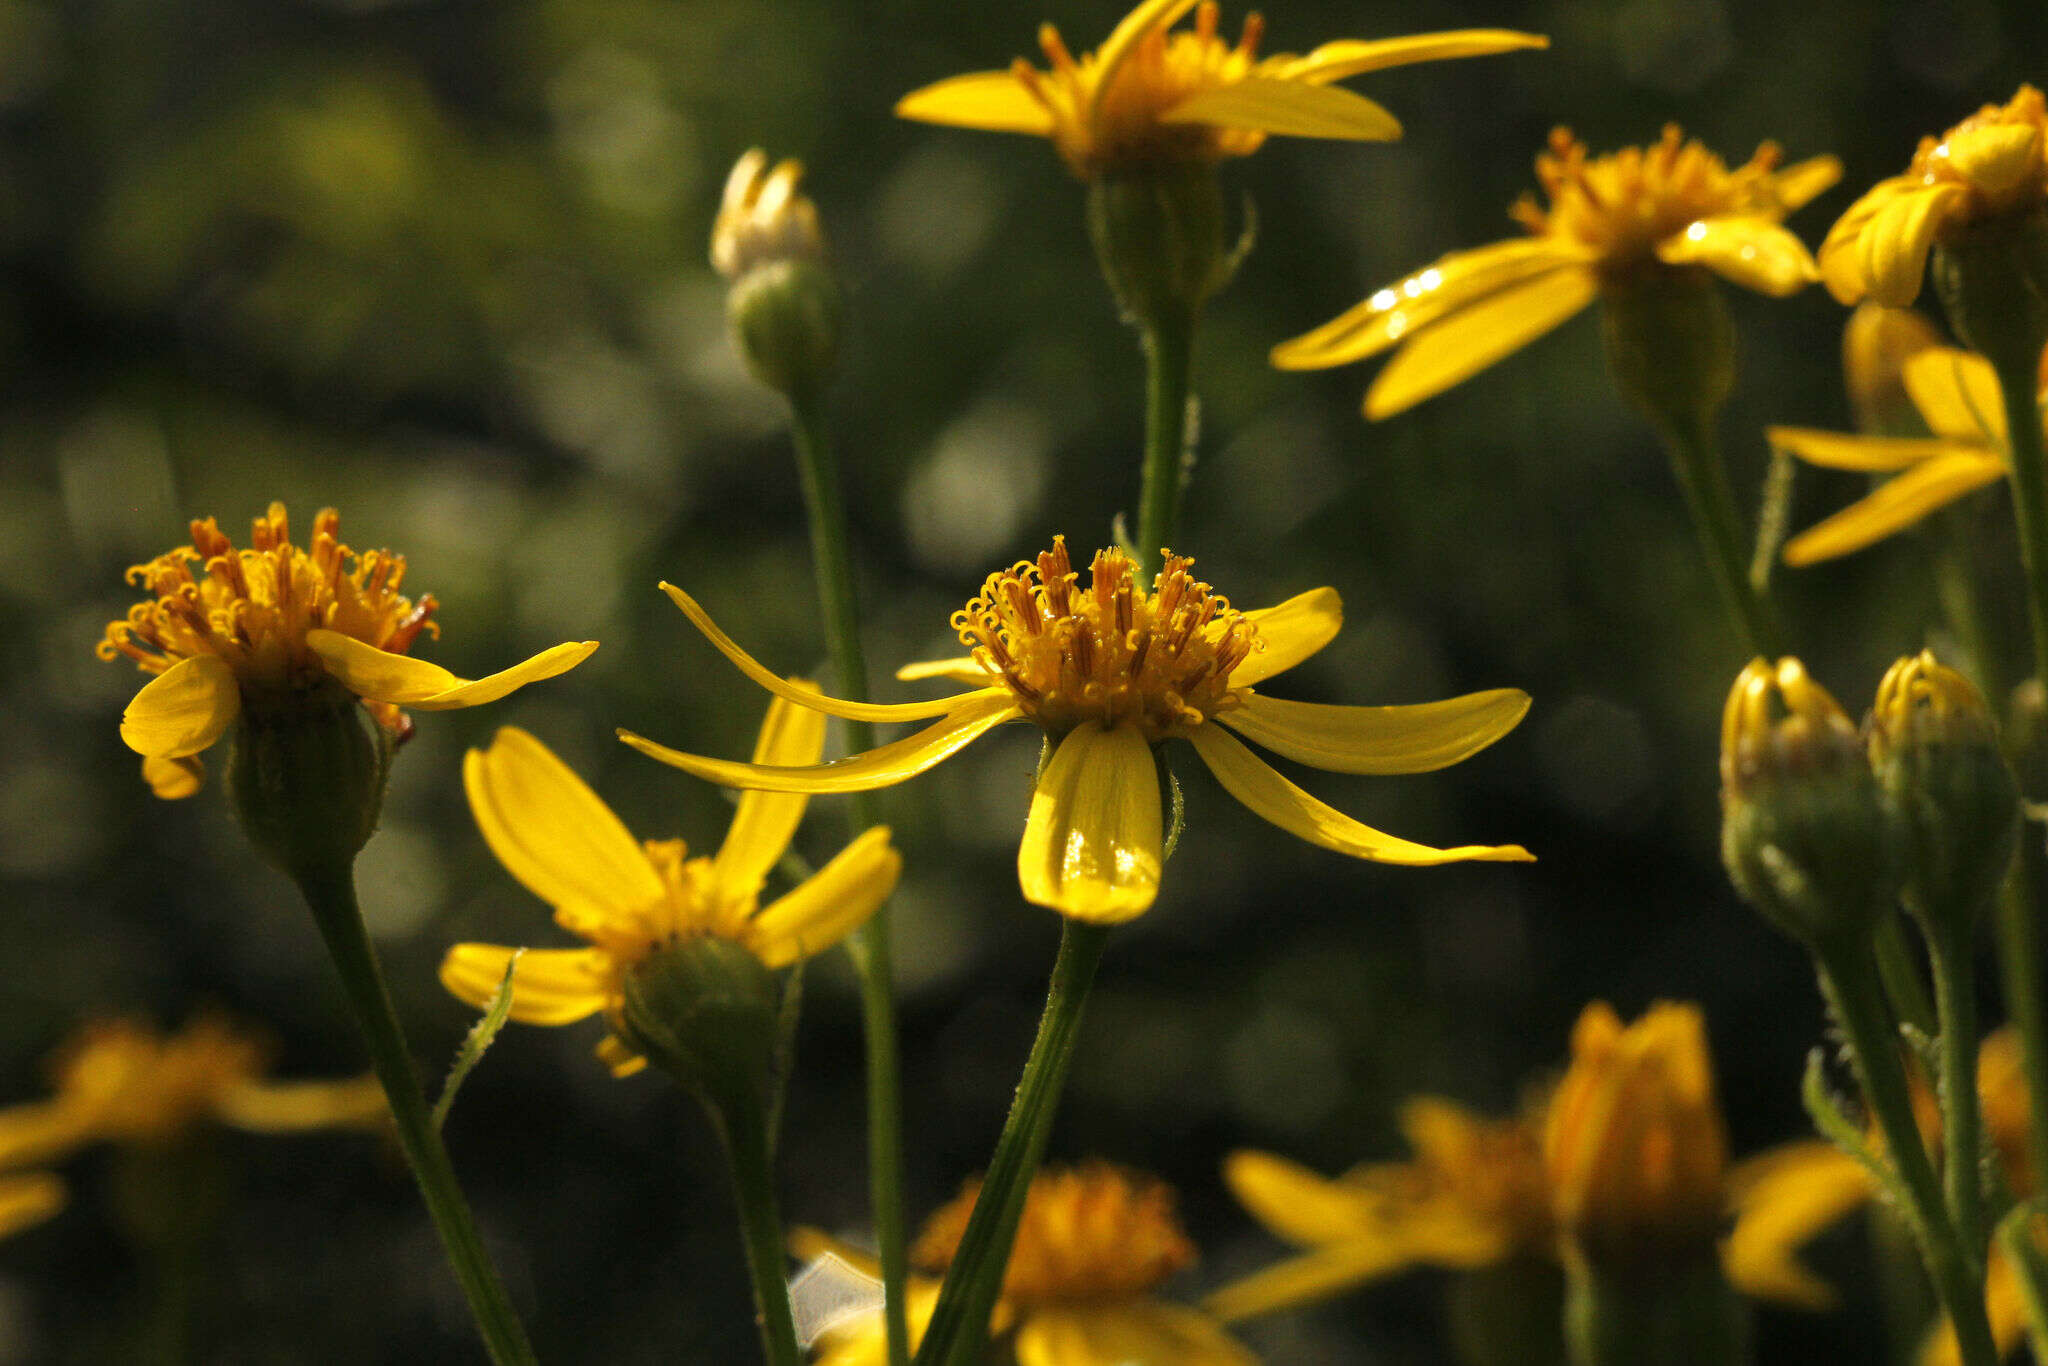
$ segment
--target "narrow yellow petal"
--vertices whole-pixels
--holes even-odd
[[[1779,170],[1771,178],[1771,189],[1781,208],[1787,213],[1797,210],[1835,185],[1843,175],[1843,165],[1836,156],[1822,155],[1804,160]]]
[[[918,681],[935,678],[943,678],[979,689],[994,686],[996,679],[972,657],[954,657],[943,659],[914,662],[902,666],[894,673],[897,679],[903,681]]]
[[[665,886],[641,847],[607,805],[573,771],[531,734],[515,727],[500,728],[488,749],[468,751],[463,768],[464,787],[477,825],[495,855],[511,874],[542,900],[553,906],[587,908],[608,919],[628,918],[666,898]]]
[[[1418,1254],[1391,1228],[1330,1245],[1278,1262],[1222,1287],[1203,1299],[1203,1307],[1223,1323],[1237,1323],[1278,1312],[1306,1307],[1420,1264]]]
[[[923,731],[863,753],[808,767],[771,767],[711,758],[677,751],[625,730],[617,732],[621,741],[655,759],[723,786],[785,792],[825,793],[863,791],[893,785],[933,767],[993,727],[1020,715],[1007,693],[971,694],[957,709]]]
[[[1785,547],[1784,560],[1788,565],[1803,566],[1855,552],[1920,521],[1932,512],[2004,476],[2005,463],[1996,457],[1977,455],[1950,455],[1927,461],[1882,484],[1869,495],[1793,538]]]
[[[942,80],[903,96],[893,109],[896,116],[914,121],[980,130],[1048,136],[1054,127],[1050,113],[1008,70],[967,73]]]
[[[659,586],[708,640],[751,680],[776,695],[821,712],[846,719],[879,722],[914,721],[945,715],[976,694],[970,693],[918,703],[898,704],[866,704],[831,698],[812,688],[807,690],[779,676],[756,661],[711,621],[707,613],[692,597],[678,587],[664,582]]]
[[[1862,244],[1864,234],[1875,216],[1900,196],[1918,190],[1919,181],[1905,177],[1893,177],[1879,182],[1855,201],[1831,227],[1818,253],[1818,264],[1826,287],[1840,304],[1852,306],[1862,301],[1869,289],[1865,268]]]
[[[1997,454],[2006,450],[2008,434],[2003,399],[1994,368],[1980,355],[1951,347],[1929,347],[1906,360],[1901,376],[1910,398],[1932,432],[1952,440],[1968,442]]]
[[[1862,268],[1871,299],[1900,308],[1911,304],[1919,294],[1935,235],[1951,205],[1968,192],[1962,186],[1945,183],[1898,195],[1873,214],[1861,237]]]
[[[1195,6],[1198,0],[1143,0],[1120,21],[1096,51],[1096,82],[1091,94],[1089,122],[1123,64],[1152,31],[1168,28]]]
[[[385,1091],[373,1075],[343,1080],[278,1083],[246,1082],[228,1089],[219,1099],[219,1118],[232,1127],[259,1133],[291,1133],[333,1128],[377,1128],[389,1121],[390,1113]]]
[[[4,1238],[54,1216],[65,1205],[66,1187],[58,1177],[43,1172],[0,1178],[0,1238]]]
[[[1733,1230],[1721,1249],[1723,1265],[1730,1283],[1745,1294],[1813,1310],[1828,1309],[1835,1301],[1834,1290],[1796,1259],[1799,1247],[1867,1202],[1873,1194],[1873,1179],[1861,1162],[1828,1143],[1810,1140],[1785,1145],[1735,1166],[1727,1177],[1735,1216]]]
[[[495,701],[530,683],[563,674],[587,659],[599,644],[594,641],[559,644],[507,669],[476,680],[465,680],[427,661],[380,650],[352,637],[330,630],[309,630],[306,642],[333,676],[361,697],[424,711],[460,709]]]
[[[231,667],[215,655],[197,655],[178,662],[143,686],[126,709],[120,728],[121,739],[132,749],[148,758],[174,760],[197,754],[216,742],[239,715],[240,695]]]
[[[829,949],[867,921],[892,892],[901,873],[902,857],[890,844],[890,829],[878,825],[864,832],[810,878],[757,914],[750,924],[750,946],[769,968],[778,968]]]
[[[514,968],[511,1019],[534,1025],[564,1025],[581,1021],[605,1008],[614,967],[610,955],[599,949],[557,950],[527,949]],[[444,987],[466,1003],[481,1009],[495,996],[515,949],[472,942],[451,947],[438,973]]]
[[[1454,764],[1487,747],[1512,730],[1529,709],[1531,698],[1517,689],[1497,689],[1426,704],[1397,706],[1339,706],[1287,701],[1256,694],[1245,695],[1239,708],[1219,713],[1215,718],[1249,739],[1290,759],[1329,771],[1362,774],[1400,774],[1432,771]]]
[[[1591,303],[1598,291],[1597,277],[1589,267],[1565,266],[1455,312],[1411,337],[1376,378],[1366,394],[1365,413],[1371,421],[1390,417],[1448,389],[1566,321]]]
[[[1819,269],[1805,246],[1795,235],[1771,219],[1750,215],[1730,215],[1700,219],[1657,245],[1656,255],[1669,265],[1699,264],[1737,285],[1771,297],[1788,297],[1819,279]]]
[[[1250,687],[1301,663],[1327,645],[1342,627],[1342,600],[1333,588],[1324,587],[1306,591],[1269,608],[1255,609],[1243,614],[1258,632],[1258,647],[1230,676],[1231,687]]]
[[[1223,1169],[1224,1181],[1240,1204],[1274,1235],[1300,1246],[1310,1247],[1349,1242],[1373,1236],[1387,1203],[1381,1196],[1352,1182],[1324,1177],[1308,1168],[1271,1153],[1243,1150],[1230,1154]]]
[[[1087,721],[1064,737],[1038,777],[1018,855],[1019,877],[1025,899],[1076,919],[1097,923],[1119,923],[1143,913],[1156,899],[1162,864],[1163,831],[1157,770],[1144,735],[1133,726],[1104,727]]]
[[[608,1068],[614,1078],[623,1078],[637,1074],[647,1067],[647,1058],[615,1036],[609,1034],[595,1046],[593,1051],[598,1060]]]
[[[1206,124],[1287,136],[1372,141],[1399,139],[1402,130],[1399,121],[1379,104],[1347,88],[1253,75],[1197,92],[1160,116],[1162,124]]]
[[[1410,35],[1380,40],[1341,40],[1325,43],[1282,69],[1286,78],[1326,83],[1365,73],[1421,62],[1491,55],[1516,50],[1549,48],[1548,36],[1503,29],[1470,29]]]
[[[85,1106],[59,1101],[41,1101],[0,1109],[0,1171],[58,1161],[82,1145],[101,1137],[96,1115]]]
[[[1811,464],[1828,468],[1864,472],[1894,472],[1940,456],[1971,453],[1972,446],[1952,439],[1867,436],[1805,428],[1776,426],[1765,428],[1768,443]]]
[[[1198,727],[1189,737],[1200,757],[1232,796],[1264,819],[1312,843],[1352,857],[1409,866],[1429,866],[1458,861],[1533,861],[1533,856],[1519,846],[1464,846],[1448,849],[1433,848],[1385,834],[1344,815],[1300,789],[1216,725]]]
[[[141,762],[142,777],[157,797],[166,800],[177,800],[191,797],[203,787],[205,769],[203,761],[196,755],[178,759],[163,759],[145,756]]]
[[[735,898],[754,896],[790,844],[808,803],[807,795],[748,791],[741,796],[732,822],[713,863],[721,885]],[[753,763],[785,767],[815,764],[822,757],[827,720],[823,714],[778,697],[772,700],[753,754]]]
[[[1038,1309],[1025,1318],[1013,1340],[1018,1366],[1257,1366],[1257,1359],[1212,1318],[1196,1309],[1155,1300],[1137,1299],[1100,1305]]]

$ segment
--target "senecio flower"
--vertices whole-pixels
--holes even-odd
[[[1038,39],[1051,67],[1041,71],[1019,57],[1008,70],[977,72],[949,78],[902,97],[894,111],[902,118],[957,127],[1048,137],[1076,175],[1086,181],[1174,164],[1207,164],[1254,152],[1269,135],[1365,140],[1398,139],[1401,124],[1377,103],[1332,83],[1360,74],[1406,64],[1549,46],[1547,37],[1503,30],[1463,30],[1376,41],[1342,40],[1320,46],[1306,56],[1256,56],[1264,20],[1248,15],[1239,42],[1233,47],[1218,35],[1219,9],[1213,0],[1144,0],[1123,19],[1097,51],[1074,58],[1051,23],[1041,26]],[[1196,13],[1192,30],[1168,32],[1190,9]]]
[[[1272,608],[1242,613],[1190,574],[1191,560],[1168,553],[1149,594],[1139,586],[1136,565],[1116,548],[1097,553],[1084,589],[1058,537],[1051,550],[990,577],[952,623],[971,655],[906,666],[899,679],[947,678],[970,685],[970,691],[928,702],[888,705],[845,702],[798,687],[759,664],[719,629],[692,597],[670,584],[661,587],[710,641],[755,682],[794,703],[841,718],[880,722],[939,719],[926,730],[863,754],[808,767],[730,761],[682,753],[621,730],[620,739],[655,758],[723,786],[790,792],[848,792],[890,786],[927,770],[1001,723],[1027,719],[1044,729],[1051,750],[1039,773],[1017,863],[1025,898],[1082,921],[1119,922],[1143,913],[1156,898],[1163,860],[1160,784],[1152,748],[1168,739],[1186,739],[1228,792],[1268,821],[1312,843],[1357,858],[1414,866],[1461,860],[1530,860],[1519,845],[1433,849],[1372,830],[1298,789],[1229,734],[1234,730],[1288,758],[1340,773],[1387,774],[1431,771],[1464,759],[1506,734],[1528,710],[1527,694],[1505,688],[1417,706],[1331,706],[1267,698],[1252,686],[1303,661],[1335,637],[1342,605],[1334,589],[1315,589]]]
[[[1790,296],[1818,277],[1814,259],[1780,220],[1834,184],[1842,170],[1836,158],[1824,155],[1779,170],[1780,149],[1766,141],[1746,164],[1733,170],[1698,141],[1685,141],[1677,125],[1667,125],[1659,142],[1594,158],[1568,128],[1557,128],[1535,166],[1550,205],[1547,211],[1526,194],[1510,213],[1531,235],[1453,254],[1373,294],[1337,318],[1273,349],[1272,364],[1292,371],[1345,365],[1400,348],[1366,392],[1365,415],[1385,419],[1443,392],[1565,322],[1605,292],[1658,268],[1702,267],[1739,286],[1775,297]]]
[[[754,148],[741,155],[729,174],[713,227],[709,257],[716,271],[730,281],[737,280],[763,264],[800,259],[818,260],[825,250],[814,204],[798,190],[803,165],[795,159],[785,159],[768,169],[768,157],[762,149]]]
[[[536,737],[506,726],[487,749],[466,754],[463,778],[472,810],[488,845],[513,876],[554,907],[557,923],[590,944],[582,949],[516,949],[474,942],[451,948],[439,972],[446,989],[479,1008],[493,999],[513,958],[511,1018],[530,1024],[566,1026],[602,1012],[613,1029],[596,1051],[618,1077],[644,1068],[646,1058],[622,1036],[624,977],[653,954],[695,936],[738,943],[768,968],[779,968],[830,948],[866,921],[894,887],[902,864],[886,826],[869,828],[806,882],[764,907],[759,894],[800,824],[807,797],[753,792],[743,797],[717,854],[690,858],[681,839],[636,841],[602,800]],[[816,763],[824,744],[824,716],[779,699],[771,704],[755,752],[756,763]]]
[[[2036,210],[2048,201],[2048,109],[2039,90],[2025,84],[2006,105],[1988,104],[1938,138],[1923,137],[1905,174],[1884,179],[1859,198],[1832,227],[1820,250],[1819,265],[1828,290],[1843,304],[1853,304],[1867,297],[1891,306],[1907,306],[1918,296],[1931,249],[1977,223]]]
[[[252,548],[237,550],[211,517],[190,523],[191,542],[126,571],[151,597],[108,626],[96,652],[103,660],[125,655],[153,677],[126,708],[121,739],[143,756],[142,773],[160,798],[183,798],[197,791],[204,777],[200,753],[212,746],[251,704],[267,712],[331,683],[363,700],[388,734],[402,736],[410,726],[400,709],[441,710],[480,705],[577,666],[596,648],[596,641],[554,646],[505,671],[470,681],[407,654],[422,632],[438,635],[431,594],[414,601],[399,593],[406,571],[405,557],[385,551],[355,552],[338,540],[338,513],[328,508],[317,516],[308,550],[292,544],[284,504],[275,502],[252,526]]]

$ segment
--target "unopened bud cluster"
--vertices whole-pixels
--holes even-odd
[[[840,316],[839,287],[825,261],[825,247],[814,204],[797,189],[803,168],[791,158],[768,169],[767,157],[758,147],[745,153],[732,169],[714,225],[710,255],[714,268],[731,283],[726,306],[736,348],[756,378],[786,395],[817,389],[830,374],[837,354]]]

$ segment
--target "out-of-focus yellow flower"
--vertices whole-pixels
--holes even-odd
[[[1462,30],[1375,41],[1343,40],[1325,44],[1305,56],[1256,56],[1264,22],[1256,13],[1247,17],[1239,43],[1231,45],[1218,35],[1219,7],[1211,0],[1144,0],[1124,18],[1098,50],[1074,59],[1052,24],[1042,25],[1038,37],[1051,69],[1040,71],[1021,56],[1007,69],[954,76],[906,95],[895,106],[899,117],[944,125],[1049,137],[1074,173],[1084,180],[1251,154],[1270,135],[1366,140],[1397,139],[1401,124],[1378,104],[1332,83],[1353,76],[1405,64],[1549,46],[1544,36],[1501,30]],[[1192,30],[1168,31],[1190,9],[1196,13]]]
[[[1843,304],[1853,304],[1867,297],[1895,307],[1910,304],[1919,294],[1930,251],[1938,242],[1979,221],[2037,210],[2048,198],[2048,109],[2036,88],[2024,85],[2006,105],[1988,104],[1939,138],[1924,136],[1906,173],[1882,180],[1853,204],[1832,227],[1819,252],[1820,270],[1829,290]]]
[[[863,754],[820,765],[742,763],[682,753],[621,730],[620,738],[646,754],[713,782],[740,788],[816,793],[868,790],[904,781],[939,763],[998,724],[1027,719],[1044,728],[1052,748],[1039,776],[1018,858],[1024,897],[1077,919],[1116,923],[1143,913],[1156,898],[1163,860],[1162,810],[1153,745],[1186,738],[1226,790],[1260,816],[1307,841],[1352,857],[1408,865],[1531,858],[1518,845],[1432,849],[1366,827],[1305,793],[1229,735],[1233,730],[1290,759],[1340,773],[1389,774],[1431,771],[1464,759],[1507,733],[1527,711],[1528,695],[1507,688],[1416,706],[1335,706],[1267,699],[1252,686],[1302,661],[1331,641],[1341,622],[1341,601],[1331,588],[1313,590],[1272,608],[1242,613],[1190,574],[1192,560],[1168,554],[1149,594],[1139,584],[1135,563],[1115,548],[1099,552],[1083,589],[1058,538],[1051,551],[992,576],[952,622],[971,655],[905,666],[901,679],[948,678],[972,690],[929,702],[893,705],[844,702],[790,684],[741,650],[686,592],[664,583],[664,590],[713,644],[755,682],[793,703],[843,718],[879,722],[939,719],[926,730]]]
[[[407,654],[421,633],[438,634],[431,595],[412,600],[400,594],[406,560],[385,550],[357,553],[338,541],[338,513],[327,508],[316,517],[309,549],[292,544],[284,505],[276,502],[253,525],[252,548],[237,550],[212,518],[191,522],[191,542],[126,572],[151,595],[109,626],[96,651],[103,660],[125,655],[153,677],[128,705],[121,727],[122,739],[143,757],[142,773],[160,798],[182,798],[198,790],[204,773],[198,756],[222,736],[249,704],[268,710],[291,706],[292,697],[335,683],[368,704],[386,730],[401,735],[409,724],[400,709],[441,710],[479,705],[576,666],[596,648],[596,642],[563,643],[483,680],[466,680]]]
[[[729,174],[711,236],[710,257],[714,268],[728,280],[736,280],[764,264],[793,260],[816,260],[824,256],[823,238],[813,203],[797,189],[803,168],[799,161],[789,157],[769,168],[768,155],[760,148],[752,148],[740,157]]]
[[[61,1210],[66,1198],[65,1184],[55,1176],[41,1172],[0,1177],[0,1239],[47,1220]]]
[[[1921,434],[1925,428],[1904,385],[1905,364],[1920,353],[1945,344],[1941,331],[1923,314],[1911,308],[1893,308],[1867,300],[1853,310],[1843,332],[1843,366],[1846,389],[1858,432],[1870,436],[1904,436]]]
[[[590,943],[585,949],[525,949],[513,970],[511,1018],[530,1024],[568,1025],[602,1012],[614,1031],[598,1045],[598,1056],[620,1077],[639,1070],[647,1060],[621,1035],[624,979],[635,967],[670,945],[705,936],[740,945],[768,968],[780,968],[831,948],[869,918],[894,887],[902,865],[885,826],[869,828],[809,879],[765,907],[758,901],[767,876],[784,855],[808,803],[804,795],[749,793],[743,798],[717,854],[688,858],[683,840],[636,841],[602,800],[541,742],[523,730],[506,726],[486,750],[470,750],[464,762],[465,789],[479,828],[501,863],[534,894],[554,906],[557,924]],[[757,764],[816,763],[824,745],[824,715],[778,699],[771,704],[754,752]],[[463,1001],[482,1007],[496,994],[515,949],[467,942],[452,947],[439,970],[442,984]]]
[[[1842,169],[1835,157],[1821,156],[1779,170],[1780,151],[1767,141],[1746,164],[1731,171],[1721,158],[1668,124],[1659,143],[1596,157],[1565,128],[1557,128],[1535,167],[1550,203],[1547,211],[1527,195],[1510,211],[1531,235],[1457,253],[1382,289],[1326,324],[1274,348],[1271,362],[1284,370],[1318,369],[1347,364],[1401,348],[1368,389],[1364,413],[1373,420],[1390,417],[1452,387],[1568,320],[1603,293],[1659,269],[1704,268],[1737,285],[1778,298],[1794,293],[1818,277],[1814,260],[1781,219],[1834,184]]]

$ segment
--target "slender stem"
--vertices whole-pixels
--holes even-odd
[[[1749,654],[1774,659],[1783,654],[1783,631],[1771,606],[1749,576],[1741,521],[1718,447],[1711,416],[1704,414],[1691,421],[1659,420],[1658,425],[1693,522],[1698,539],[1725,606]]]
[[[1998,1227],[1997,1239],[2008,1261],[2026,1311],[2029,1340],[2036,1362],[2048,1361],[2048,1260],[2044,1260],[2040,1236],[2040,1212],[2034,1201],[2027,1201],[2011,1211]]]
[[[1995,358],[2003,398],[2010,451],[2008,470],[2028,591],[2028,607],[2033,636],[2035,675],[2048,682],[2048,452],[2044,452],[2042,423],[2036,393],[2038,356],[2021,363],[1999,364]]]
[[[1160,567],[1160,551],[1174,546],[1183,481],[1187,418],[1195,325],[1192,314],[1151,319],[1142,328],[1142,342],[1147,364],[1146,431],[1139,516],[1135,544],[1142,572],[1153,573]]]
[[[1936,1009],[1907,936],[1903,917],[1892,911],[1879,921],[1874,943],[1878,972],[1888,1000],[1899,1019],[1931,1037],[1938,1028]]]
[[[1052,974],[1044,1013],[1012,1106],[957,1251],[945,1277],[938,1303],[916,1359],[919,1366],[966,1366],[980,1360],[987,1340],[989,1318],[999,1294],[1030,1182],[1040,1162],[1073,1055],[1088,993],[1109,936],[1109,927],[1067,919]]]
[[[2044,1001],[2040,930],[2035,909],[2039,883],[2040,859],[2035,840],[2026,836],[2037,829],[2029,824],[2000,894],[1994,921],[2003,989],[2008,1015],[2021,1041],[2023,1074],[2033,1114],[2048,1114],[2038,1097],[2048,1097],[2048,1001]],[[2027,1139],[2031,1170],[2048,1173],[2048,1124],[2030,1124]]]
[[[1982,1124],[1976,1078],[1978,1035],[1974,950],[1967,930],[1957,932],[1955,921],[1974,927],[1976,917],[1926,917],[1939,1017],[1944,1176],[1947,1200],[1963,1249],[1973,1268],[1982,1268],[1988,1239],[1980,1160]]]
[[[730,1105],[706,1104],[707,1110],[727,1149],[759,1331],[768,1366],[801,1366],[803,1355],[798,1344],[787,1290],[785,1238],[774,1187],[773,1168],[765,1111],[754,1096]]]
[[[1964,1366],[1996,1366],[1998,1359],[1987,1320],[1981,1275],[1973,1276],[1942,1198],[1942,1190],[1917,1128],[1894,1029],[1871,963],[1856,949],[1826,955],[1819,960],[1820,984],[1844,1033],[1850,1057],[1908,1199],[1908,1212],[1938,1298],[1956,1329]]]
[[[349,864],[292,868],[332,958],[395,1120],[399,1141],[491,1357],[500,1366],[531,1366],[536,1361],[525,1331],[508,1298],[457,1182],[440,1135],[431,1120],[409,1050],[359,909]]]
[[[889,908],[885,903],[847,943],[860,980],[866,1067],[870,1200],[884,1287],[885,1335],[890,1366],[907,1366],[911,1356],[906,1303],[907,1235],[902,1191],[904,1162],[902,1135],[900,1064],[894,997]],[[826,639],[840,695],[855,701],[868,700],[867,672],[860,641],[858,609],[848,544],[847,520],[835,454],[830,442],[820,394],[801,388],[791,395],[792,431],[805,495],[817,588]],[[855,793],[848,808],[856,834],[873,824],[872,802],[868,793]],[[857,753],[872,747],[872,727],[864,722],[846,721],[849,748]]]

